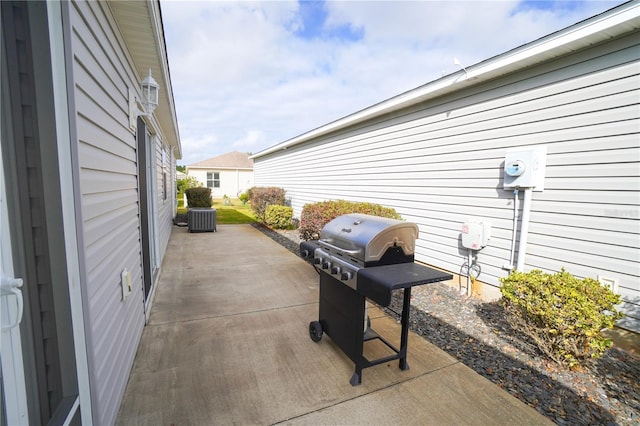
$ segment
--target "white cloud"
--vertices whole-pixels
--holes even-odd
[[[265,143],[265,138],[263,132],[259,130],[248,130],[245,136],[235,141],[230,146],[235,150],[243,152],[255,152],[255,149],[261,146]]]
[[[162,1],[164,28],[183,149],[182,164],[188,164],[233,150],[256,152],[366,107],[440,77],[442,72],[454,72],[453,58],[457,56],[466,67],[572,24],[614,6],[623,1],[596,2],[440,1],[333,1],[325,3],[326,20],[322,28],[328,36],[301,37],[297,30],[313,28],[313,23],[304,21],[299,4],[294,1]]]

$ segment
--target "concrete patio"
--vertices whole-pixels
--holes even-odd
[[[249,225],[217,225],[218,232],[189,234],[185,228],[174,228],[164,262],[148,324],[144,331],[117,420],[118,425],[304,424],[392,424],[475,425],[554,424],[546,418],[416,334],[410,333],[408,357],[409,371],[400,371],[396,361],[363,370],[361,386],[353,387],[348,383],[355,366],[326,335],[319,343],[312,342],[308,333],[308,322],[317,319],[318,299],[318,275],[310,265]],[[390,341],[398,344],[400,325],[376,308],[369,310],[373,328]],[[366,343],[366,356],[374,358],[385,349],[380,345]]]

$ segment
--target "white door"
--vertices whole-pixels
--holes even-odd
[[[19,325],[22,319],[23,303],[21,288],[22,281],[13,276],[13,259],[7,209],[4,170],[0,170],[0,290],[1,335],[0,348],[2,391],[2,399],[0,407],[0,425],[25,425],[29,424],[21,338]],[[0,166],[2,163],[2,151],[0,146]]]

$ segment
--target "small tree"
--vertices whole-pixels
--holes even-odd
[[[191,188],[202,187],[202,183],[198,181],[195,177],[191,176],[188,176],[185,178],[177,180],[176,185],[178,194],[179,193],[184,193],[187,189]]]

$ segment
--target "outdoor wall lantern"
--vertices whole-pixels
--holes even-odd
[[[148,76],[143,79],[141,83],[142,97],[141,103],[146,116],[147,115],[151,115],[157,106],[158,102],[159,87],[157,83],[153,78],[151,72],[150,68]]]
[[[140,86],[142,97],[138,99],[133,89],[129,88],[129,111],[130,129],[135,130],[138,116],[145,116],[150,117],[158,105],[159,89],[159,85],[152,76],[151,69],[149,69],[149,74],[141,81]],[[142,111],[138,106],[138,102],[142,108]]]

